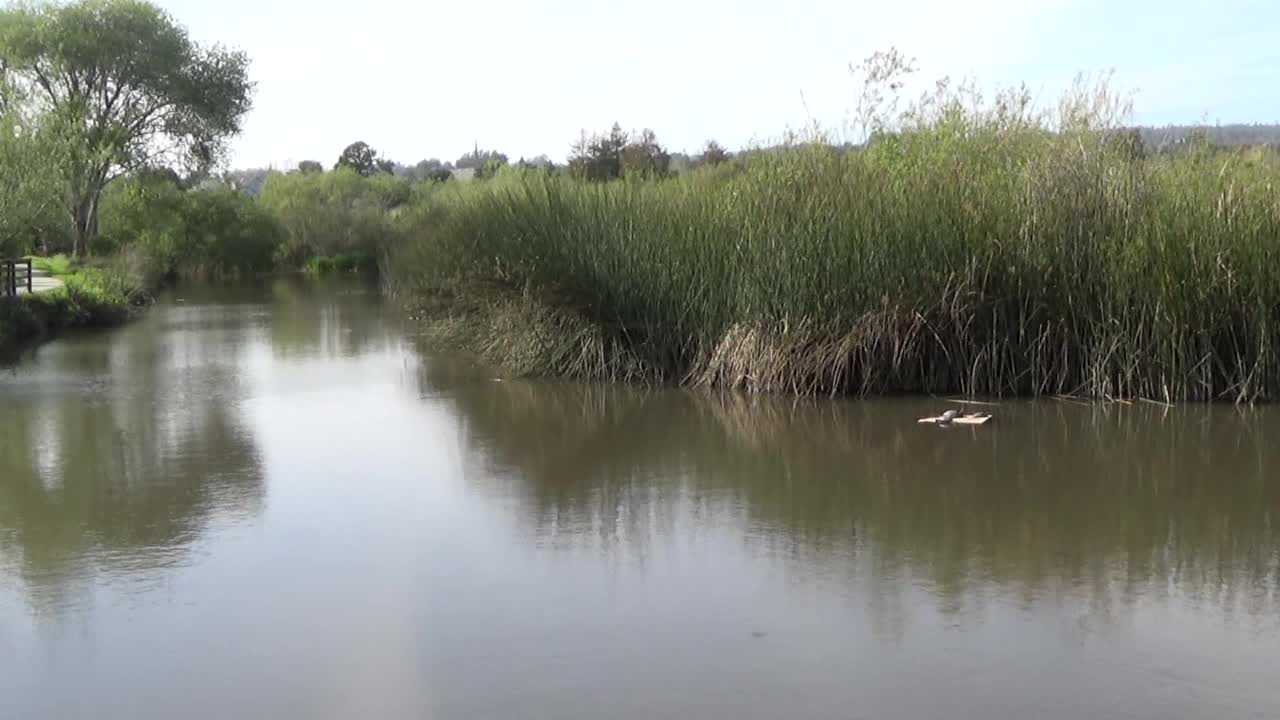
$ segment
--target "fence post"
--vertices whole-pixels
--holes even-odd
[[[26,261],[27,271],[27,288],[28,294],[33,294],[33,262],[29,257]]]

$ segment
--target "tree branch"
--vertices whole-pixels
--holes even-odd
[[[108,97],[106,97],[106,90],[107,84],[103,83],[103,92],[104,100],[96,122],[100,126],[105,124],[111,118],[111,114],[124,89],[123,85],[117,84],[114,92]]]
[[[32,69],[39,85],[46,93],[51,104],[57,105],[57,96],[51,83],[38,63],[33,63]]]

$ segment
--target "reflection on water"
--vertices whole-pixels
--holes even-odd
[[[115,334],[101,333],[42,348],[34,365],[17,369],[5,380],[3,409],[0,413],[0,549],[36,607],[56,609],[79,580],[101,576],[146,578],[183,561],[186,552],[213,519],[255,514],[264,490],[254,441],[239,418],[237,404],[243,393],[235,369],[244,351],[239,325],[216,307],[191,307],[165,312],[165,323],[141,323]]]
[[[184,288],[124,330],[67,336],[0,372],[0,717],[616,718],[887,718],[1270,717],[1280,713],[1280,694],[1269,669],[1280,646],[1280,538],[1273,519],[1280,502],[1280,410],[1005,402],[994,427],[944,430],[914,424],[940,404],[920,399],[853,401],[801,400],[497,379],[466,361],[416,349],[369,288],[281,280],[253,286]]]
[[[994,428],[944,430],[914,423],[939,403],[914,399],[832,402],[550,383],[496,382],[438,362],[424,367],[423,386],[445,394],[459,421],[467,483],[516,523],[519,541],[578,569],[587,565],[651,605],[607,612],[557,596],[577,617],[568,626],[609,635],[609,624],[634,622],[652,645],[629,646],[627,673],[646,663],[667,664],[650,688],[695,685],[684,698],[737,696],[707,713],[716,717],[841,716],[856,706],[864,717],[1070,718],[1094,715],[1254,717],[1280,709],[1280,698],[1263,669],[1280,646],[1276,511],[1280,506],[1280,447],[1269,440],[1280,428],[1276,412],[1217,407],[1089,406],[1067,403],[1005,402]],[[735,640],[749,634],[769,646],[772,663],[758,664],[757,649]],[[456,717],[484,709],[460,698]],[[596,662],[589,644],[562,640]]]
[[[246,369],[262,351],[288,358],[348,358],[399,345],[381,324],[350,321],[369,313],[367,289],[344,287],[336,290],[284,279],[256,288],[188,287],[174,293],[151,317],[114,332],[85,333],[42,347],[17,365],[3,370],[0,382],[0,571],[21,583],[32,606],[51,612],[82,601],[75,587],[92,579],[131,580],[146,589],[166,571],[190,562],[189,555],[209,524],[238,522],[258,515],[265,495],[259,449],[242,413],[253,392]]]
[[[923,583],[948,612],[995,594],[1024,603],[1065,594],[1087,598],[1097,613],[1172,594],[1223,612],[1246,612],[1269,622],[1274,618],[1280,539],[1275,513],[1280,507],[1280,444],[1274,443],[1280,420],[1272,411],[1201,407],[1170,410],[1149,405],[1088,407],[1065,403],[1006,403],[995,428],[942,430],[913,423],[939,404],[916,400],[834,402],[551,384],[474,382],[455,386],[451,397],[481,466],[472,468],[471,479],[522,496],[518,512],[537,540],[548,544],[589,542],[606,551],[631,551],[671,533],[683,512],[698,518],[731,518],[750,551],[788,560],[789,570],[821,577],[872,575],[884,582]]]

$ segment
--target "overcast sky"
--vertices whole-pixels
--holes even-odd
[[[1117,84],[1135,93],[1137,122],[1280,122],[1280,43],[1275,42],[1280,2],[1229,0],[1211,4],[1136,0],[909,0],[869,2],[819,0],[650,0],[625,4],[599,0],[490,1],[381,0],[165,0],[161,2],[198,40],[235,46],[250,54],[257,91],[254,108],[235,147],[232,166],[289,166],[308,158],[331,164],[348,143],[362,139],[392,159],[408,164],[429,157],[453,160],[476,143],[518,157],[545,153],[562,159],[582,129],[604,130],[616,120],[627,128],[651,127],[671,150],[696,151],[708,137],[733,148],[773,138],[812,119],[838,130],[856,101],[848,65],[891,45],[918,59],[922,78],[973,76],[989,88],[1025,81],[1044,102],[1054,100],[1077,72],[1115,70]]]

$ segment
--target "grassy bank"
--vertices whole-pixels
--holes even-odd
[[[963,112],[953,109],[852,150],[812,142],[748,155],[733,163],[662,181],[593,183],[536,173],[510,173],[490,182],[440,190],[405,218],[406,238],[389,258],[392,288],[423,308],[431,329],[521,373],[688,384],[803,393],[945,392],[1248,401],[1274,399],[1280,392],[1280,164],[1272,150],[1221,151],[1200,143],[1151,156],[1127,134],[1100,129],[1085,116],[1051,123],[1031,115]]]
[[[376,258],[372,254],[362,253],[344,253],[334,256],[320,255],[311,257],[303,266],[303,273],[309,276],[318,277],[335,274],[355,274],[374,275],[378,271]]]
[[[121,324],[149,302],[155,285],[136,263],[123,256],[96,266],[84,266],[70,262],[63,256],[52,258],[37,258],[34,262],[37,268],[44,269],[63,281],[64,286],[53,290],[0,301],[0,355],[13,353],[25,344],[35,342],[66,329],[88,327],[108,327]]]

